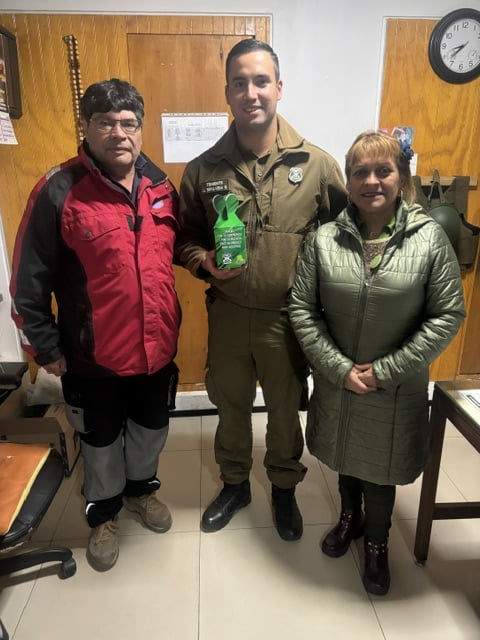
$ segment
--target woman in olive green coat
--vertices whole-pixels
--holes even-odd
[[[380,132],[365,132],[356,139],[346,156],[346,173],[350,204],[335,220],[320,227],[307,248],[293,287],[289,312],[296,335],[312,367],[314,388],[308,412],[306,437],[309,450],[323,462],[338,472],[342,508],[339,522],[322,541],[322,551],[335,558],[346,552],[352,539],[365,535],[365,567],[363,582],[369,592],[382,595],[388,591],[390,582],[387,543],[395,495],[395,485],[413,482],[423,469],[426,458],[429,366],[454,337],[465,315],[460,271],[454,252],[444,231],[420,206],[413,204],[415,194],[409,167],[411,148],[404,150],[396,138]]]

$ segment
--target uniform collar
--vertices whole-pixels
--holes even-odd
[[[241,159],[241,154],[238,145],[235,127],[235,121],[233,121],[228,130],[213,147],[206,152],[206,156],[209,161],[216,162],[222,159],[227,159],[237,164]],[[277,114],[278,124],[278,130],[276,142],[279,152],[300,150],[305,142],[304,138],[298,134],[296,130],[281,116]]]

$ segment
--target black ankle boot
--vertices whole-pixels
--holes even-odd
[[[362,511],[355,512],[347,510],[341,513],[339,521],[334,528],[329,531],[322,542],[321,547],[323,553],[331,557],[339,557],[344,555],[347,551],[352,540],[363,536],[363,516]]]
[[[303,533],[303,520],[295,498],[295,487],[287,489],[283,489],[275,485],[272,485],[272,502],[274,522],[278,533],[283,540],[292,541],[300,539]]]
[[[364,541],[365,555],[365,566],[363,578],[363,583],[366,590],[375,595],[384,595],[388,592],[390,585],[390,575],[388,563],[388,548],[387,543],[375,543],[366,537]]]
[[[204,532],[212,532],[217,531],[226,526],[236,512],[240,509],[248,505],[251,501],[250,480],[246,480],[239,484],[231,484],[225,483],[223,488],[217,497],[207,508],[202,516],[201,527]]]

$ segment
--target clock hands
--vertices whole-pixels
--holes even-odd
[[[469,44],[469,41],[468,41],[463,44],[452,48],[449,53],[449,58],[452,59],[463,49]]]

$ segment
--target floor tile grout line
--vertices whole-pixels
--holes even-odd
[[[464,501],[468,502],[469,500],[467,497],[458,485],[444,467],[440,466],[440,471],[444,474],[459,493],[462,497]]]

